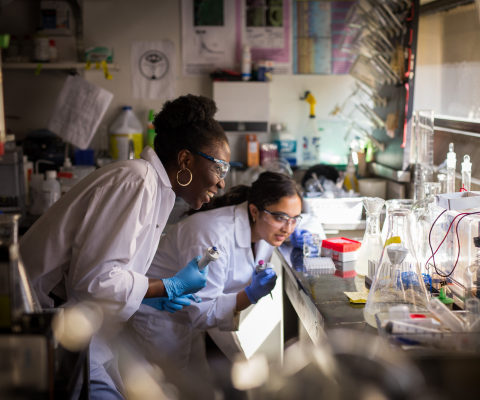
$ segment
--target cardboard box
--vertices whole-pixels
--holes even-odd
[[[468,191],[470,192],[461,192],[442,194],[436,195],[436,205],[447,210],[460,210],[476,208],[480,208],[480,192]]]

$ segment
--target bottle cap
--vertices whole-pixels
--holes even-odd
[[[217,252],[215,251],[217,251],[217,247],[214,246],[212,247],[213,251]]]
[[[131,110],[132,108],[132,106],[125,106],[124,105],[123,110]]]
[[[468,155],[464,155],[464,162],[460,165],[462,165],[462,172],[471,172],[472,167],[472,163],[470,161],[470,156]]]
[[[46,173],[46,178],[48,179],[52,179],[50,178],[56,179],[57,177],[57,172],[54,170],[47,170]]]
[[[68,157],[66,157],[64,161],[64,165],[62,166],[67,167],[72,167],[71,159]]]
[[[261,260],[257,263],[260,265],[264,265],[265,264],[264,260]]]
[[[49,46],[51,47],[55,47],[56,45],[55,40],[50,39],[49,42]]]
[[[451,143],[449,145],[449,151],[447,154],[447,168],[455,168],[456,166],[456,154],[454,151],[454,145],[455,144]]]

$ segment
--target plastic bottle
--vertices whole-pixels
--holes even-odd
[[[36,216],[42,214],[44,210],[43,200],[42,187],[44,180],[44,173],[37,173],[31,175],[30,187],[31,201],[29,212],[32,215]]]
[[[111,125],[110,130],[110,138],[112,158],[116,161],[121,161],[129,159],[129,148],[133,145],[135,158],[139,158],[140,154],[143,149],[143,129],[142,124],[133,112],[131,106],[125,106],[120,114]]]
[[[455,191],[455,181],[456,159],[456,154],[454,151],[454,144],[450,142],[449,147],[449,151],[447,154],[447,193],[454,193]]]
[[[38,62],[49,62],[49,41],[48,37],[44,34],[42,29],[38,29],[36,33],[33,36],[33,46],[34,48],[33,61]]]
[[[259,143],[257,139],[257,136],[253,134],[248,134],[250,135],[246,135],[247,147],[247,165],[248,167],[257,166],[260,164],[260,160]]]
[[[61,189],[60,184],[57,179],[57,172],[53,170],[47,170],[46,173],[46,180],[42,183],[43,206],[44,213],[49,208],[60,198],[61,194]]]
[[[58,54],[56,46],[55,40],[49,40],[49,61],[52,62],[57,62],[58,60]]]
[[[202,257],[198,262],[198,267],[200,271],[204,269],[210,262],[214,262],[218,260],[220,256],[220,254],[215,246],[206,249],[203,256]]]
[[[28,162],[28,158],[25,154],[23,157],[24,176],[25,184],[26,206],[30,205],[30,186],[31,176],[33,172],[33,162],[29,161]]]
[[[460,165],[462,165],[462,188],[466,190],[466,191],[470,191],[471,181],[471,176],[472,164],[470,161],[470,156],[468,155],[464,155],[464,162]]]
[[[148,122],[147,129],[147,145],[154,149],[154,139],[156,135],[155,128],[153,124],[154,116],[155,118],[154,110],[150,109],[149,112]]]
[[[349,190],[354,190],[354,192],[358,192],[359,191],[358,186],[358,182],[356,176],[356,171],[355,166],[353,161],[352,152],[349,157],[348,162],[346,169],[346,174],[344,182],[345,187]]]
[[[297,153],[298,149],[296,137],[291,133],[287,129],[287,125],[283,123],[281,124],[272,124],[271,130],[274,135],[274,142],[277,143],[279,156],[287,160],[291,166],[296,166],[298,162],[298,155]]]
[[[310,112],[308,120],[302,134],[302,163],[305,165],[314,165],[320,163],[320,135],[315,114],[315,108],[316,100],[310,92],[305,92],[305,99],[310,105]]]
[[[247,44],[243,46],[242,59],[242,65],[241,69],[242,75],[242,80],[245,81],[249,81],[251,78],[252,65],[251,64],[251,51],[250,46]]]

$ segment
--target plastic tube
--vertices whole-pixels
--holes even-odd
[[[420,325],[419,323],[415,324],[401,321],[390,321],[386,324],[385,329],[388,333],[397,334],[420,333],[443,333],[439,329],[431,328],[425,321],[425,326]]]
[[[470,156],[468,155],[464,155],[464,162],[460,165],[462,165],[462,188],[466,190],[466,191],[470,191],[471,183],[471,176],[472,164],[470,161]]]
[[[430,312],[444,325],[448,328],[453,332],[464,332],[464,326],[461,320],[446,306],[437,299],[435,298],[428,302],[427,307]]]
[[[454,144],[450,142],[449,147],[449,151],[447,154],[447,193],[454,193],[455,191],[455,181],[456,159],[456,154],[454,151]]]
[[[200,260],[198,262],[198,267],[200,271],[204,269],[210,262],[214,262],[218,260],[220,256],[220,255],[216,247],[209,247],[209,248],[205,250],[204,254]]]
[[[480,300],[477,298],[470,298],[465,301],[465,309],[467,312],[467,319],[469,327],[469,329],[479,320],[480,316]]]
[[[258,264],[255,268],[255,270],[257,274],[266,269],[267,267],[267,263],[266,263],[262,260],[260,260]]]

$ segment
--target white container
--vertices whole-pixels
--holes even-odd
[[[375,178],[367,178],[358,180],[359,191],[361,196],[368,197],[378,197],[382,199],[386,199],[387,189],[387,181],[383,179]]]
[[[277,144],[278,148],[279,157],[283,158],[287,160],[291,166],[296,166],[298,163],[298,149],[297,140],[295,136],[287,130],[286,124],[277,124],[271,127],[274,134],[274,142]]]
[[[131,106],[125,106],[120,114],[111,125],[110,130],[110,141],[112,158],[116,161],[123,161],[129,159],[131,150],[134,150],[134,158],[139,158],[140,154],[143,149],[143,125],[133,112]]]
[[[46,179],[43,183],[42,186],[43,206],[44,212],[49,208],[60,198],[61,194],[61,189],[60,184],[57,179],[57,172],[49,169],[46,173]]]
[[[357,223],[361,221],[363,206],[363,197],[356,197],[354,198],[336,198],[332,199],[320,198],[303,198],[303,204],[304,212],[318,217],[322,224],[344,224]]]
[[[29,210],[30,214],[35,216],[43,214],[44,209],[43,200],[42,187],[44,180],[44,174],[32,174],[30,184],[31,204]]]
[[[62,195],[67,192],[80,181],[91,173],[95,171],[96,168],[93,166],[72,166],[70,158],[66,157],[64,164],[60,169],[60,173],[58,175],[58,179],[60,183],[61,187],[61,193]]]
[[[252,68],[251,63],[251,52],[250,47],[248,44],[243,46],[242,59],[242,79],[243,81],[247,81],[251,80],[251,72]]]
[[[34,49],[33,60],[35,62],[49,62],[49,40],[42,30],[38,30],[33,37],[33,45]]]

